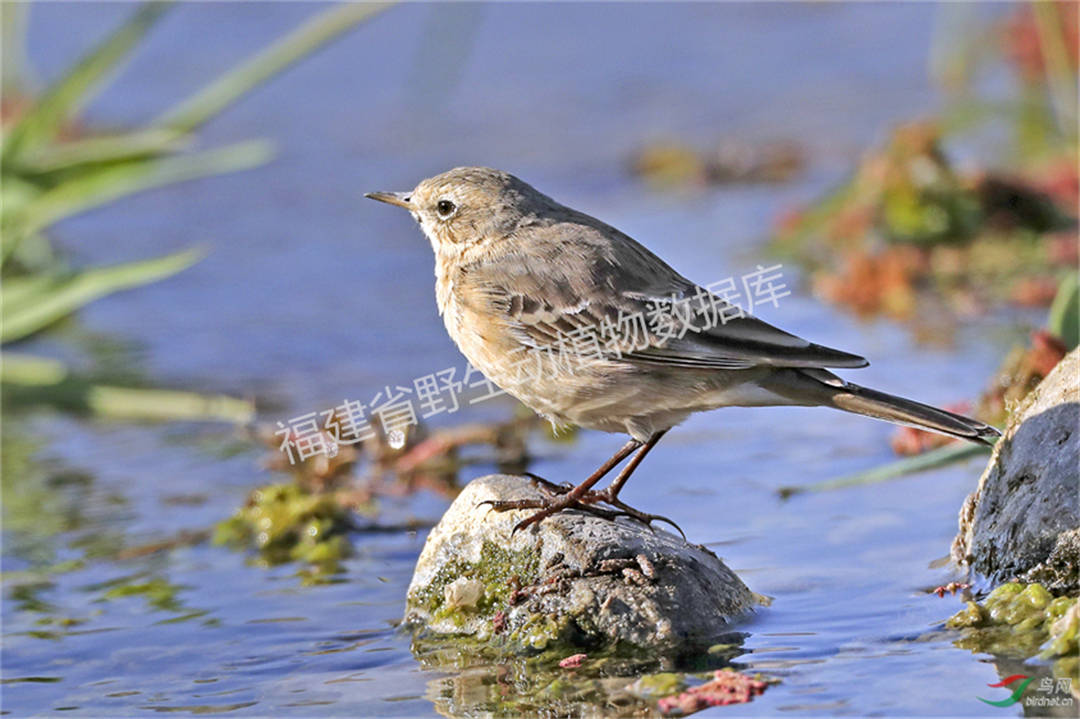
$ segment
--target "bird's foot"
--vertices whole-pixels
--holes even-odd
[[[609,488],[601,491],[590,491],[575,499],[569,495],[573,488],[570,484],[556,484],[534,474],[526,473],[538,487],[553,496],[540,499],[501,500],[488,500],[480,502],[478,506],[486,505],[499,512],[515,510],[534,509],[540,510],[515,525],[512,534],[559,512],[570,509],[585,512],[612,522],[619,517],[627,517],[638,521],[653,529],[652,522],[657,521],[665,522],[679,532],[685,542],[686,536],[681,527],[668,517],[661,515],[643,512],[623,502]],[[597,506],[600,502],[609,505],[615,509],[607,509]]]
[[[618,516],[632,516],[626,512],[605,509],[594,505],[569,499],[566,495],[569,490],[565,490],[558,498],[540,499],[498,500],[487,500],[480,502],[478,506],[486,505],[498,512],[527,509],[536,509],[540,510],[516,524],[512,531],[512,535],[525,528],[559,512],[570,509],[584,512],[613,522]]]
[[[603,502],[619,510],[617,516],[626,516],[634,519],[644,524],[655,531],[652,522],[661,521],[669,525],[679,532],[685,542],[686,535],[679,525],[669,518],[663,515],[654,514],[643,512],[624,503],[609,489],[588,493],[582,498],[582,502]]]
[[[480,502],[477,506],[486,505],[499,512],[526,509],[537,509],[542,510],[515,525],[512,534],[549,516],[565,509],[575,509],[587,512],[603,518],[613,520],[618,514],[612,511],[590,506],[570,499],[566,495],[574,489],[573,485],[566,483],[557,484],[531,472],[524,472],[523,476],[527,477],[542,491],[549,496],[542,499],[498,500],[488,500]]]

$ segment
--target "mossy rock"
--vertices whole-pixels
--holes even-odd
[[[1080,495],[1077,491],[1080,475],[1077,462],[1080,452],[1080,349],[1073,349],[1025,399],[996,445],[987,468],[960,510],[959,530],[950,550],[955,562],[996,584],[1017,579],[1040,583],[1056,594],[1080,593]]]
[[[662,531],[654,531],[630,520],[613,522],[580,512],[562,512],[515,534],[512,527],[527,515],[527,511],[496,512],[481,503],[490,500],[525,499],[545,496],[529,478],[495,475],[470,482],[431,533],[419,559],[409,588],[406,621],[425,642],[438,638],[461,639],[463,651],[513,655],[549,653],[554,655],[580,649],[629,655],[636,651],[677,652],[710,645],[719,637],[731,636],[731,622],[747,612],[758,599],[713,553]]]

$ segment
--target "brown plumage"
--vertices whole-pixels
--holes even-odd
[[[746,314],[683,277],[648,249],[609,225],[558,203],[512,175],[488,168],[462,167],[423,181],[409,193],[370,193],[368,197],[409,209],[429,240],[436,255],[436,299],[448,332],[469,361],[491,380],[552,422],[627,434],[632,438],[612,459],[571,491],[545,482],[555,495],[551,500],[496,503],[496,509],[538,508],[519,528],[565,508],[578,508],[613,517],[627,515],[646,521],[659,518],[628,507],[617,496],[632,471],[665,432],[695,412],[726,406],[802,405],[825,406],[924,428],[984,444],[999,434],[994,428],[954,413],[845,382],[826,368],[856,368],[868,365],[863,357],[808,342]],[[675,304],[689,309],[676,332],[627,321]],[[593,491],[591,487],[634,450],[638,453],[605,491]],[[575,342],[592,334],[600,339],[583,350]],[[595,507],[599,501],[614,506],[614,511]]]

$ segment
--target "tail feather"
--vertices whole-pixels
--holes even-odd
[[[990,446],[1001,433],[994,427],[962,415],[904,398],[848,383],[843,390],[835,393],[832,398],[833,406],[846,411],[933,431]]]
[[[862,415],[928,430],[986,445],[992,445],[1000,433],[996,428],[965,416],[915,401],[846,382],[830,372],[820,369],[794,369],[772,375],[768,381],[768,389],[786,397],[795,404],[823,405]]]

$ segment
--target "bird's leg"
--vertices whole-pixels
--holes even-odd
[[[486,500],[479,505],[487,504],[497,511],[505,511],[517,509],[537,509],[542,510],[517,524],[514,530],[522,529],[559,511],[570,508],[590,511],[597,508],[589,507],[590,502],[583,503],[579,501],[590,489],[630,454],[642,446],[641,442],[631,438],[624,446],[580,484],[570,490],[533,475],[529,476],[541,486],[560,496],[556,498],[512,500]],[[613,514],[605,510],[599,510],[591,513],[600,515]]]
[[[635,450],[643,444],[639,440],[631,439],[606,462],[585,480],[582,484],[588,483],[590,487],[604,477],[616,466]],[[577,488],[568,484],[556,484],[531,472],[527,472],[523,474],[531,479],[542,488],[547,490],[553,494],[563,495]]]
[[[627,465],[621,471],[607,488],[603,490],[591,492],[582,501],[589,503],[602,501],[620,510],[621,515],[628,516],[638,520],[651,527],[651,522],[659,520],[665,522],[675,528],[685,538],[685,534],[677,524],[665,516],[642,512],[624,503],[618,498],[618,494],[637,467],[668,430],[662,430],[655,433],[641,447]]]
[[[597,498],[597,501],[604,501],[610,503],[617,500],[618,494],[637,467],[668,430],[662,430],[654,433],[645,443],[637,442],[640,448],[637,453],[621,471],[606,489],[590,493]]]

